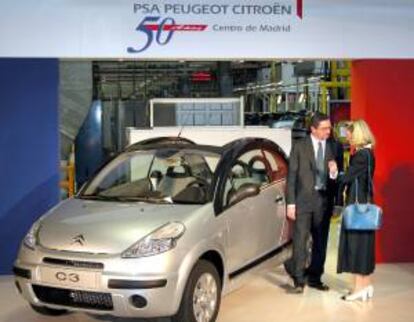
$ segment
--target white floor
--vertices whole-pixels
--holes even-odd
[[[218,322],[269,322],[284,321],[329,322],[364,321],[387,322],[414,321],[414,264],[378,265],[375,274],[375,294],[373,300],[365,303],[359,302],[351,303],[340,300],[340,296],[349,285],[350,279],[347,275],[335,275],[336,258],[337,229],[334,225],[332,229],[327,264],[327,272],[324,276],[324,281],[332,287],[330,292],[321,292],[311,289],[306,289],[303,295],[287,295],[285,289],[287,284],[291,283],[281,267],[269,267],[269,263],[249,276],[248,281],[243,287],[228,295],[223,299]],[[88,322],[104,320],[121,322],[132,321],[131,319],[98,318],[83,314],[72,314],[62,317],[45,317],[37,315],[18,295],[14,288],[12,276],[2,276],[0,280],[0,322],[47,322],[51,321],[68,322]],[[160,319],[155,322],[168,321],[168,319]],[[144,322],[144,320],[134,320],[138,322]]]

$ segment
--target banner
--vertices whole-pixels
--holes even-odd
[[[313,59],[414,58],[414,45],[412,33],[414,29],[414,0],[297,0],[259,1],[234,0],[190,1],[169,0],[149,1],[119,0],[1,0],[0,5],[0,57],[111,58],[134,59],[283,59]]]

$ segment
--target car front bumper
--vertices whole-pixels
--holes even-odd
[[[26,300],[33,305],[44,306],[55,309],[67,309],[71,311],[79,311],[97,314],[108,314],[121,317],[143,317],[141,318],[172,316],[177,312],[185,285],[186,277],[179,275],[179,271],[185,271],[182,267],[183,263],[177,263],[174,259],[177,255],[167,253],[147,258],[131,259],[123,259],[116,257],[63,252],[40,249],[32,250],[27,249],[23,246],[15,263],[14,271],[17,289]],[[54,260],[45,262],[45,258]]]

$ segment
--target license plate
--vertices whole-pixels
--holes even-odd
[[[40,281],[46,283],[61,286],[77,287],[86,288],[97,288],[98,283],[99,279],[99,272],[94,272],[82,271],[63,268],[45,267],[40,267]]]

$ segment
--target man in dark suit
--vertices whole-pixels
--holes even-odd
[[[295,142],[290,155],[287,188],[287,217],[294,222],[293,239],[293,255],[289,271],[294,281],[294,287],[290,292],[297,293],[303,293],[306,273],[308,286],[323,291],[329,290],[328,286],[321,282],[321,277],[324,271],[324,265],[326,257],[327,231],[330,216],[328,206],[328,179],[335,180],[338,174],[338,170],[331,144],[327,143],[331,130],[331,122],[326,115],[316,112],[311,121],[311,134],[304,139]],[[311,265],[306,272],[307,248],[307,241],[311,234],[313,243]]]
[[[320,281],[320,276],[322,276],[324,272],[324,265],[326,257],[330,225],[331,219],[334,212],[335,201],[338,194],[338,181],[329,177],[328,179],[326,191],[327,197],[327,202],[326,211],[323,212],[323,216],[321,224],[320,233],[321,241],[319,245],[315,243],[312,248],[312,254],[320,254],[320,256],[312,256],[310,265],[307,269],[306,274],[308,277],[308,284],[313,285],[317,288]],[[343,172],[343,154],[344,154],[342,145],[331,136],[326,142],[337,165],[338,172],[339,174]],[[323,288],[328,289],[325,287],[321,287]]]

